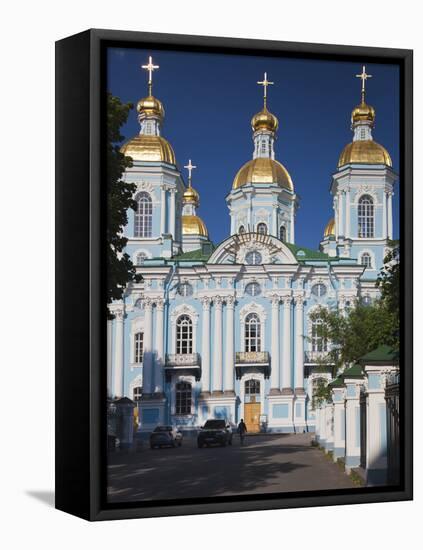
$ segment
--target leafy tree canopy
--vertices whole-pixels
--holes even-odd
[[[122,176],[125,170],[132,165],[132,159],[123,155],[120,151],[120,144],[124,138],[120,132],[121,127],[127,121],[128,115],[133,106],[129,103],[122,103],[120,99],[108,93],[107,102],[107,195],[108,199],[107,214],[107,302],[108,306],[112,301],[121,299],[125,288],[128,283],[137,279],[134,267],[128,254],[123,252],[128,240],[123,235],[123,228],[128,223],[127,212],[129,208],[136,209],[136,202],[132,199],[136,189],[136,185],[123,181]]]

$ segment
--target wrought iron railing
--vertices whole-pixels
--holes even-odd
[[[201,362],[200,355],[197,353],[192,353],[188,354],[166,354],[166,366],[173,367],[181,367],[200,366]]]
[[[248,352],[236,352],[236,364],[267,364],[270,362],[269,353],[266,351],[252,351]]]
[[[327,359],[329,351],[327,351],[308,350],[304,352],[304,361],[310,363],[323,361]]]

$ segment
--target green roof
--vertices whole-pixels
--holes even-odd
[[[360,364],[384,364],[397,363],[399,355],[397,351],[390,346],[386,345],[382,345],[368,353],[360,358]]]
[[[361,365],[357,364],[354,364],[354,365],[345,370],[342,374],[343,379],[347,378],[362,377],[363,373]]]
[[[212,253],[208,254],[205,254],[201,248],[195,250],[183,253],[173,257],[172,260],[178,261],[182,260],[183,261],[199,261],[206,262],[210,257]]]
[[[304,247],[299,246],[291,243],[285,242],[284,244],[292,251],[295,256],[299,261],[312,260],[322,260],[326,261],[330,259],[332,260],[335,258],[330,258],[329,255],[321,252]]]
[[[342,387],[344,384],[342,377],[343,376],[339,376],[328,385],[331,387]]]

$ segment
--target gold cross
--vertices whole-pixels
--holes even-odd
[[[189,161],[188,165],[184,166],[188,171],[189,176],[188,177],[189,187],[191,187],[192,171],[192,170],[197,168],[194,164],[193,166],[190,158]]]
[[[364,103],[365,95],[365,84],[367,79],[372,77],[372,75],[366,73],[366,67],[363,65],[361,73],[356,75],[356,77],[361,79],[362,83],[361,94],[362,98],[362,102]]]
[[[153,64],[152,56],[149,56],[148,63],[148,64],[140,66],[142,67],[140,68],[147,70],[149,75],[148,84],[149,96],[153,95],[152,94],[152,77],[154,70],[159,69],[159,66]]]
[[[271,82],[267,80],[267,72],[265,72],[263,81],[258,81],[257,84],[262,85],[264,89],[264,105],[266,108],[267,98],[267,87],[274,84],[274,82]]]

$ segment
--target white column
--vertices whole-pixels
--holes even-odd
[[[304,341],[303,316],[304,300],[303,295],[299,296],[295,296],[295,304],[296,318],[295,329],[296,333],[295,338],[295,389],[304,389],[303,362],[304,364]]]
[[[152,370],[153,366],[152,359],[153,348],[152,335],[152,304],[151,299],[147,298],[144,301],[145,318],[144,335],[143,365],[143,393],[147,394],[151,394],[153,390]]]
[[[279,356],[279,302],[280,298],[277,296],[273,296],[271,300],[272,309],[271,328],[271,389],[278,389],[279,391],[280,385]]]
[[[345,412],[344,397],[345,389],[342,387],[332,388],[333,414],[333,421],[334,426],[333,430],[334,434],[334,440],[333,459],[335,463],[337,459],[345,456]]]
[[[231,230],[231,235],[235,234],[236,230],[235,229],[235,216],[231,208],[230,214]]]
[[[170,190],[171,194],[170,215],[170,226],[169,231],[172,235],[173,239],[177,238],[176,237],[175,217],[176,207],[176,192],[175,188]]]
[[[282,367],[282,376],[280,381],[282,388],[292,390],[291,361],[291,297],[285,297],[283,301],[283,333],[282,348],[283,352]]]
[[[225,369],[224,392],[234,392],[234,303],[235,301],[233,296],[229,296],[226,300],[226,348]]]
[[[253,230],[252,223],[252,203],[251,192],[250,192],[248,209],[247,214],[247,223],[248,227],[246,228],[246,232],[249,232]]]
[[[291,206],[291,211],[290,230],[290,238],[289,242],[293,244],[295,244],[295,206],[293,203]]]
[[[340,191],[339,194],[338,206],[339,216],[339,229],[338,231],[339,235],[344,236],[345,234],[344,227],[343,204],[344,206],[343,195],[343,191]]]
[[[360,437],[360,404],[359,400],[360,396],[360,386],[354,381],[350,381],[346,380],[345,407],[345,465],[347,474],[351,473],[351,469],[360,466],[360,460],[361,444]]]
[[[278,207],[277,205],[273,205],[272,216],[272,233],[275,237],[279,237],[278,233],[277,224],[277,211]]]
[[[213,298],[213,301],[215,313],[214,325],[213,356],[213,383],[212,387],[214,392],[222,392],[222,298],[218,296]]]
[[[338,200],[335,196],[333,203],[334,208],[335,228],[335,239],[338,240],[339,234],[339,224],[338,205]]]
[[[162,184],[161,191],[161,213],[160,232],[162,236],[166,231],[165,222],[166,224],[166,187]]]
[[[387,226],[387,195],[384,191],[383,195],[382,208],[382,238],[387,238],[388,231]]]
[[[160,299],[156,301],[156,354],[157,352],[156,360],[156,366],[154,374],[154,379],[155,393],[163,393],[163,388],[164,362],[164,301]]]
[[[113,392],[112,391],[112,332],[113,324],[112,320],[107,320],[107,392],[108,396],[111,396]]]
[[[392,197],[393,193],[389,191],[388,196],[388,235],[387,235],[389,239],[392,239],[393,230],[392,229],[392,221],[393,223],[392,214]]]
[[[123,397],[123,385],[124,345],[124,309],[114,310],[115,318],[115,343],[114,366],[114,389],[113,391],[114,397]]]
[[[203,308],[202,315],[202,355],[201,362],[202,370],[201,374],[202,388],[202,392],[210,392],[210,299],[207,297],[202,297],[202,304]]]
[[[346,222],[345,237],[348,238],[350,237],[350,188],[348,187],[346,191]]]

